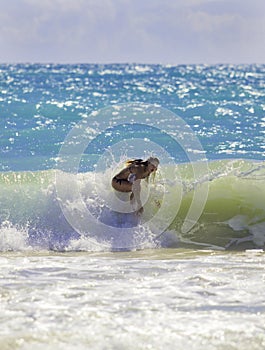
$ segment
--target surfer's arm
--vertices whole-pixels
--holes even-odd
[[[134,183],[137,178],[136,174],[132,173],[130,173],[127,179],[130,183]]]
[[[127,180],[131,183],[133,184],[138,178],[139,180],[139,168],[134,166],[129,166],[131,167],[128,167],[129,174]]]

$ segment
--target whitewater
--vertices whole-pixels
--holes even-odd
[[[94,65],[90,64],[71,65],[11,64],[0,66],[0,249],[1,349],[175,349],[262,349],[265,345],[264,251],[265,241],[265,173],[264,150],[265,118],[265,65],[188,65],[174,66],[131,64]],[[161,160],[155,177],[141,183],[141,197],[144,209],[142,216],[135,213],[127,194],[119,195],[111,187],[111,179],[124,165],[128,158],[146,158],[152,154]]]

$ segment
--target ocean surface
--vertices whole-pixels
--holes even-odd
[[[201,349],[261,349],[265,347],[265,152],[265,65],[188,65],[174,66],[137,64],[81,65],[8,64],[0,66],[0,321],[0,349]],[[127,159],[155,156],[161,159],[157,173],[141,183],[141,195],[144,211],[140,216],[126,194],[116,193],[111,187],[111,178],[122,169]]]

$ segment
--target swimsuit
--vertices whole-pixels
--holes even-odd
[[[122,182],[131,183],[126,179],[119,179],[115,176],[113,179],[118,183],[121,185],[122,185]]]

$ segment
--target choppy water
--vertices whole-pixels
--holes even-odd
[[[131,253],[99,254],[78,253],[64,254],[19,254],[9,253],[1,256],[1,322],[0,339],[1,349],[121,349],[228,349],[263,349],[265,344],[264,251],[250,251],[234,253],[219,253],[215,251],[150,250]]]
[[[264,163],[265,133],[265,65],[232,66],[228,65],[198,66],[125,65],[1,65],[0,71],[0,247],[1,349],[182,349],[261,349],[265,346],[264,307],[265,179]],[[118,199],[110,188],[110,179],[128,157],[146,158],[151,152],[157,155],[161,162],[155,181],[143,185],[144,215],[140,218],[127,211],[128,198]]]

